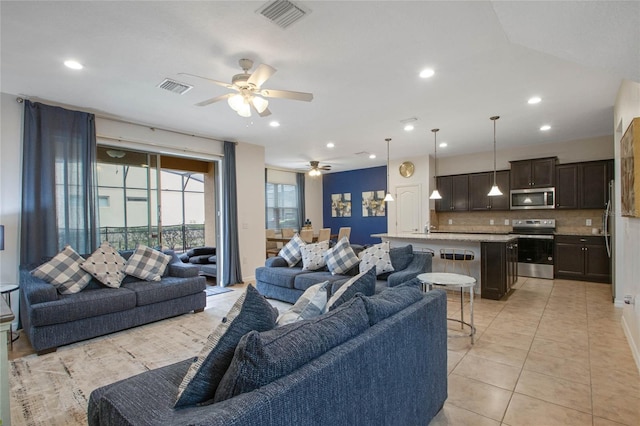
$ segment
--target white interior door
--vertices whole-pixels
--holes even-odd
[[[397,194],[396,210],[397,226],[397,232],[404,233],[419,232],[421,229],[421,214],[420,185],[409,185],[405,186],[399,186],[396,188]]]

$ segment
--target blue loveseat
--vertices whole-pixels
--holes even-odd
[[[185,264],[171,251],[166,251],[172,258],[161,281],[155,282],[143,281],[130,276],[126,276],[120,288],[107,288],[93,279],[85,289],[78,293],[65,295],[59,294],[54,286],[29,274],[37,265],[20,266],[20,318],[23,331],[28,337],[33,348],[39,354],[53,352],[60,346],[88,339],[193,311],[203,311],[206,305],[206,278],[198,275],[198,268],[192,265]],[[132,250],[120,253],[126,260],[131,256]]]
[[[284,258],[277,256],[266,259],[264,267],[257,268],[255,273],[256,281],[256,287],[260,293],[267,297],[293,303],[311,286],[321,282],[328,281],[332,282],[332,293],[352,276],[357,275],[359,269],[358,264],[342,275],[338,274],[332,275],[326,267],[316,271],[302,271],[302,261],[290,268]],[[377,276],[376,293],[387,287],[392,287],[409,280],[424,272],[431,272],[432,264],[432,257],[429,253],[415,252],[410,244],[402,247],[391,248],[389,254],[395,271]]]
[[[194,358],[140,374],[93,391],[88,402],[88,422],[90,426],[165,425],[275,426],[286,425],[378,426],[387,425],[427,425],[442,407],[447,397],[447,355],[446,294],[441,290],[433,290],[398,309],[375,315],[367,305],[362,331],[283,376],[258,388],[209,405],[173,409],[180,384]],[[327,341],[330,337],[317,331],[309,334],[304,345],[290,341],[280,341],[281,347],[297,349],[279,352],[286,359],[270,360],[280,365],[288,364],[287,356],[296,357],[306,349],[319,346],[308,340],[322,336]],[[353,303],[344,309],[348,318],[361,317],[363,307]],[[387,294],[387,306],[398,300],[397,294]],[[399,292],[399,288],[388,288],[385,292]],[[293,334],[290,328],[285,337]]]

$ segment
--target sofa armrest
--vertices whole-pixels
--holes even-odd
[[[59,299],[59,295],[55,287],[41,279],[35,277],[30,274],[30,269],[24,268],[20,268],[20,288],[21,298],[24,298],[31,305],[45,302],[54,301]]]
[[[184,278],[195,277],[199,275],[199,269],[197,265],[177,262],[176,263],[172,263],[168,265],[169,271],[169,276],[173,277]]]
[[[286,260],[283,258],[279,256],[274,256],[276,257],[271,257],[267,259],[266,258],[265,265],[267,267],[287,267],[289,266]]]
[[[430,253],[414,252],[413,255],[413,259],[409,265],[403,270],[397,271],[390,274],[387,279],[387,283],[389,287],[393,287],[414,278],[418,275],[427,272],[431,272],[432,268],[432,257]]]

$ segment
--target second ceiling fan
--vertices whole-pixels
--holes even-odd
[[[231,83],[227,83],[205,77],[187,73],[179,73],[181,74],[203,79],[224,87],[235,90],[238,93],[230,93],[211,98],[196,104],[196,106],[206,106],[226,99],[230,107],[242,117],[250,117],[252,109],[262,117],[270,115],[267,98],[280,98],[310,102],[313,98],[313,94],[309,93],[284,90],[261,89],[262,84],[272,76],[277,70],[269,65],[261,64],[257,67],[253,73],[248,72],[253,66],[253,61],[249,59],[240,59],[239,64],[244,73],[233,75]]]

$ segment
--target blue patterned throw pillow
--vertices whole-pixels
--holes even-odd
[[[260,331],[267,331],[274,327],[278,312],[253,286],[249,285],[244,293],[236,302],[221,323],[209,336],[207,342],[188,370],[179,387],[175,408],[199,405],[205,405],[212,402],[216,389],[229,366],[233,357],[236,347],[242,336],[253,330]]]
[[[328,269],[333,275],[346,273],[348,271],[353,267],[358,264],[359,260],[353,249],[351,247],[349,241],[346,237],[343,237],[334,247],[326,251],[324,256]]]

